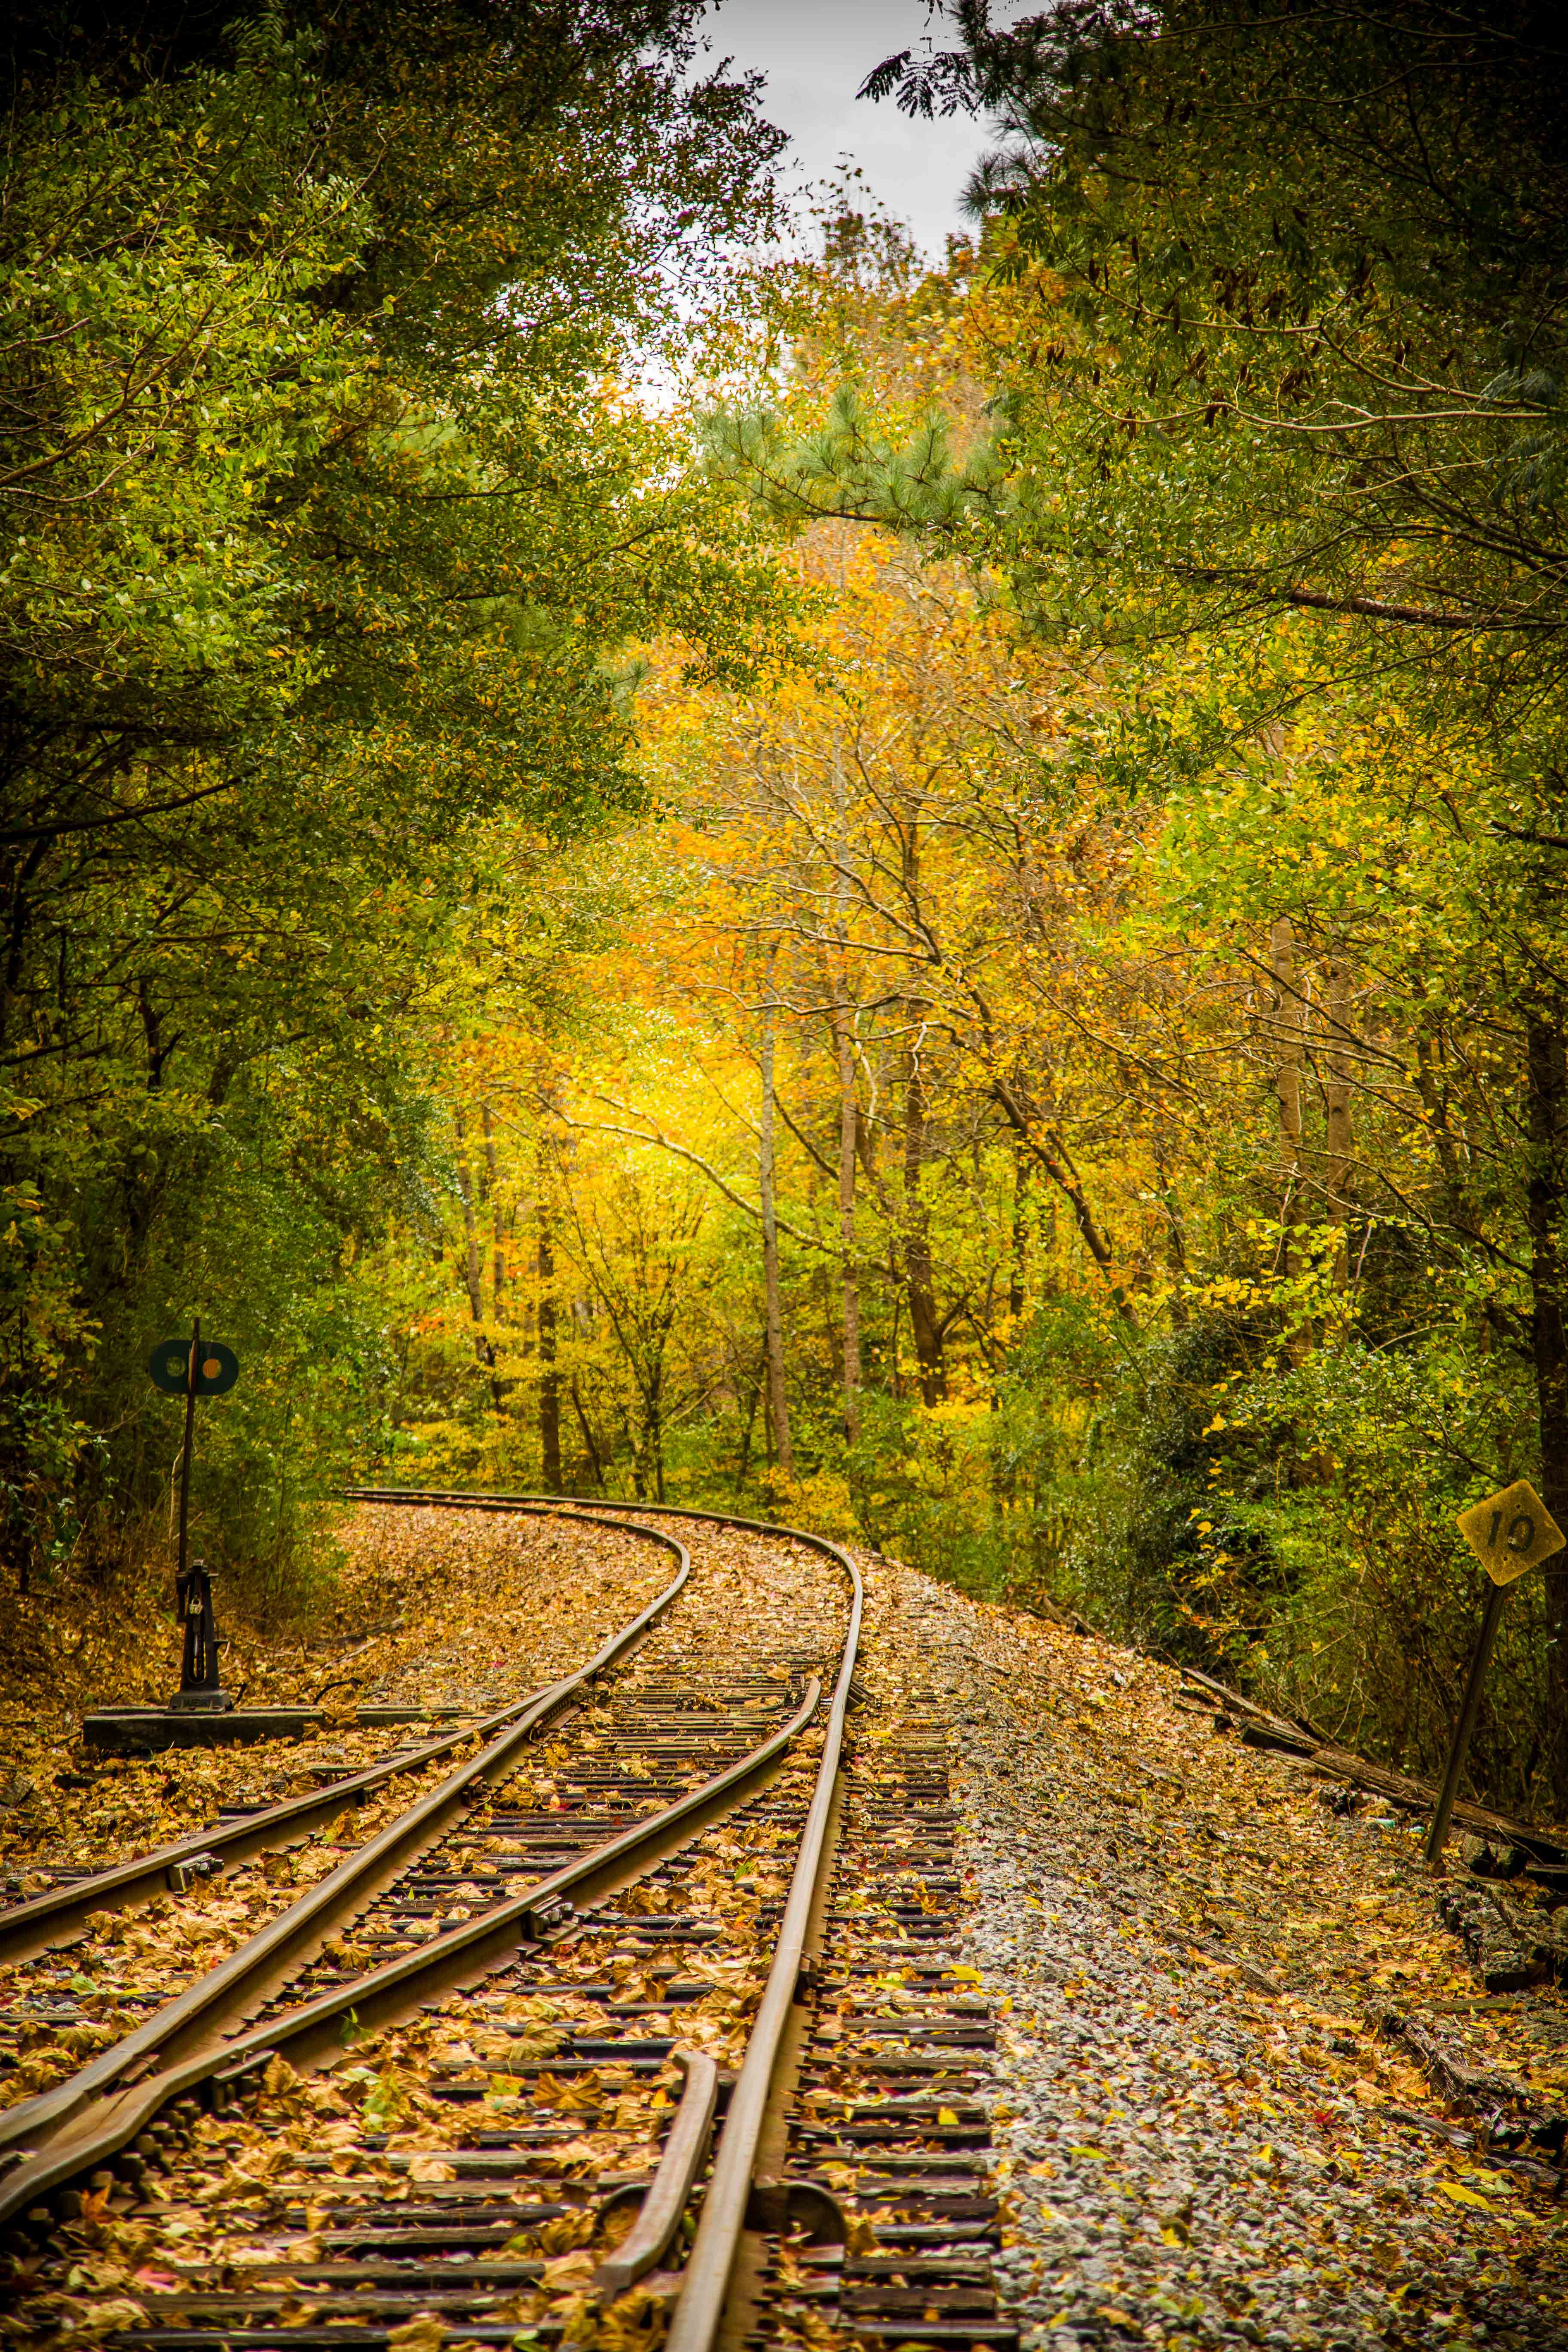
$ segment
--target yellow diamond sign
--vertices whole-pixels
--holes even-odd
[[[1529,1482],[1521,1480],[1465,1510],[1458,1518],[1458,1526],[1495,1583],[1505,1586],[1564,1548],[1568,1541]]]

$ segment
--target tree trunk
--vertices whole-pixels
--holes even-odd
[[[542,1199],[540,1207],[537,1259],[539,1288],[538,1313],[538,1339],[541,1372],[539,1390],[539,1418],[542,1483],[547,1493],[559,1494],[563,1491],[561,1447],[561,1387],[557,1361],[558,1313],[554,1287],[555,1272],[551,1216],[547,1203]]]
[[[498,1327],[505,1320],[504,1292],[506,1271],[506,1252],[500,1183],[491,1108],[488,1102],[481,1106],[481,1121],[492,1227],[492,1264],[491,1307],[492,1319]]]
[[[1029,1202],[1030,1163],[1021,1150],[1014,1146],[1014,1185],[1011,1223],[1008,1302],[1009,1325],[1008,1344],[1009,1354],[1016,1344],[1017,1333],[1025,1309],[1027,1248],[1026,1223]]]
[[[1466,1214],[1464,1175],[1449,1120],[1449,1093],[1443,1053],[1444,1041],[1441,1033],[1419,1026],[1414,1039],[1413,1074],[1443,1178],[1447,1213],[1451,1223],[1461,1231],[1468,1231],[1469,1222]]]
[[[1275,1087],[1279,1109],[1279,1152],[1282,1233],[1279,1270],[1287,1276],[1291,1270],[1290,1231],[1299,1220],[1294,1213],[1300,1179],[1302,1132],[1300,1077],[1303,1055],[1300,993],[1295,965],[1292,924],[1288,917],[1275,918],[1270,929],[1270,965],[1274,979],[1276,1066]]]
[[[1353,1199],[1352,1155],[1353,1144],[1349,1056],[1351,997],[1349,967],[1337,955],[1327,971],[1324,1005],[1327,1031],[1324,1056],[1324,1092],[1326,1131],[1325,1179],[1330,1219],[1337,1230],[1335,1286],[1344,1288],[1349,1277],[1348,1223]]]
[[[947,1391],[942,1335],[936,1309],[928,1219],[920,1184],[928,1116],[915,1024],[922,1022],[926,1007],[913,1000],[904,1009],[911,1032],[905,1052],[905,1120],[903,1172],[904,1257],[906,1283],[922,1401],[929,1408],[945,1398]]]
[[[765,1357],[768,1419],[776,1466],[784,1479],[794,1479],[794,1469],[785,1382],[774,1184],[774,1006],[770,975],[768,998],[763,1009],[761,1045],[762,1094],[759,1150],[759,1181],[764,1267]]]
[[[838,1186],[843,1349],[843,1386],[846,1435],[851,1445],[859,1443],[861,1375],[858,1273],[855,1250],[854,1194],[858,1111],[852,1029],[847,1011],[850,995],[846,913],[847,903],[847,793],[841,745],[836,739],[833,757],[839,862],[835,888],[835,927],[838,948],[837,968],[830,976],[833,1034],[837,1055],[840,1104],[840,1144]]]
[[[662,1414],[662,1365],[661,1361],[651,1369],[642,1385],[642,1400],[644,1407],[644,1447],[652,1465],[655,1491],[653,1500],[661,1503],[665,1500],[664,1432]]]
[[[861,1376],[858,1295],[854,1210],[858,1103],[852,1034],[843,1003],[836,1001],[833,1016],[840,1100],[840,1141],[838,1176],[838,1220],[841,1257],[842,1356],[845,1428],[849,1444],[858,1444],[860,1434],[860,1401]]]
[[[26,1007],[19,997],[26,941],[36,907],[28,888],[44,861],[49,844],[42,835],[11,868],[5,895],[4,924],[5,938],[3,971],[0,974],[0,1043],[8,1046],[13,1035],[15,1013],[19,1006],[25,1018]]]
[[[733,1493],[737,1500],[743,1495],[748,1475],[756,1420],[759,1398],[764,1397],[769,1367],[765,1340],[763,1355],[755,1379],[749,1383],[746,1412],[738,1454]],[[765,1408],[763,1417],[764,1449],[770,1471],[773,1464],[771,1430]]]
[[[599,1447],[582,1401],[577,1378],[574,1375],[570,1383],[570,1391],[574,1407],[590,1462],[596,1488],[602,1494],[605,1490],[605,1473]]]
[[[1525,1019],[1530,1154],[1527,1219],[1531,1244],[1532,1349],[1538,1407],[1542,1499],[1553,1519],[1568,1533],[1568,1272],[1564,1261],[1564,1225],[1568,1206],[1568,1054],[1561,1003]],[[1568,1811],[1568,1576],[1560,1555],[1544,1568],[1552,1637],[1548,1652],[1548,1748],[1554,1801],[1559,1817]]]
[[[499,1413],[502,1402],[500,1382],[496,1376],[493,1347],[485,1329],[480,1257],[466,1118],[461,1109],[453,1112],[457,1141],[457,1175],[463,1216],[465,1245],[465,1281],[474,1330],[474,1345],[477,1360],[487,1368],[493,1407]]]

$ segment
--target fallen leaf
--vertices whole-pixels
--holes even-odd
[[[391,2330],[387,2337],[388,2352],[440,2352],[445,2343],[447,2331],[443,2323],[432,2315],[422,2315]]]
[[[596,2257],[586,2248],[581,2248],[545,2263],[541,2282],[552,2295],[579,2292],[590,2285],[597,2265]]]

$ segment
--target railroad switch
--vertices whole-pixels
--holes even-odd
[[[184,1629],[181,1688],[168,1702],[173,1712],[226,1713],[233,1710],[234,1699],[221,1688],[218,1658],[219,1643],[212,1599],[212,1580],[204,1560],[197,1560],[177,1577],[177,1605]]]

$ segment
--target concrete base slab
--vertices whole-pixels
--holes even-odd
[[[180,1714],[203,1714],[226,1713],[234,1710],[235,1700],[220,1689],[204,1688],[178,1692],[168,1702],[169,1711]]]
[[[224,1713],[201,1713],[155,1707],[132,1707],[91,1713],[83,1717],[84,1740],[89,1751],[100,1755],[147,1755],[171,1748],[214,1747],[281,1739],[303,1739],[331,1727],[325,1711],[312,1706],[238,1708]],[[454,1706],[417,1708],[368,1706],[355,1710],[354,1727],[442,1725],[462,1720],[477,1711]]]

